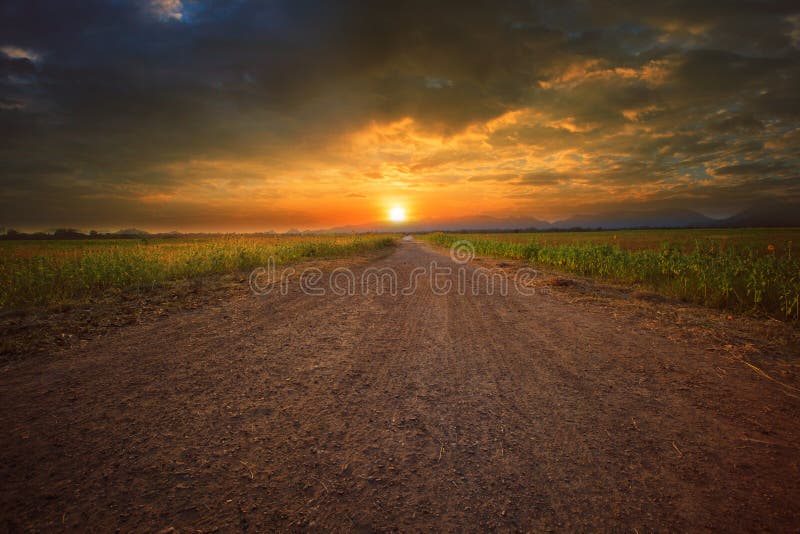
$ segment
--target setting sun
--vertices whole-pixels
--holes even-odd
[[[393,222],[404,222],[406,219],[406,213],[404,208],[400,207],[392,207],[389,212],[389,220]]]

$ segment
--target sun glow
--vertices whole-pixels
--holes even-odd
[[[406,213],[404,207],[394,206],[389,211],[389,220],[393,222],[404,222],[406,219]]]

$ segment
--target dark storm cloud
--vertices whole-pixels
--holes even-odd
[[[793,172],[793,167],[787,163],[782,161],[759,161],[759,162],[735,164],[714,169],[714,174],[722,176],[751,176],[756,177],[774,175],[780,175],[787,171]]]
[[[700,190],[711,206],[715,191],[742,204],[771,178],[770,194],[797,194],[785,179],[799,174],[797,130],[800,126],[800,10],[795,2],[588,2],[584,1],[384,2],[89,0],[81,2],[10,0],[0,5],[0,159],[0,223],[12,226],[23,213],[11,206],[26,198],[25,224],[56,224],[42,215],[57,203],[67,225],[70,209],[82,224],[113,222],[115,211],[100,207],[104,197],[115,199],[116,213],[146,215],[134,198],[184,190],[208,176],[191,170],[194,160],[246,161],[279,172],[297,161],[324,156],[348,132],[409,117],[422,132],[448,138],[516,110],[527,110],[527,120],[505,123],[486,134],[486,144],[498,153],[477,171],[461,171],[475,154],[451,149],[409,158],[405,168],[421,173],[434,169],[462,174],[463,182],[508,184],[516,198],[541,194],[538,188],[570,183],[567,178],[590,180],[595,185],[639,187],[681,181],[653,197],[695,198]],[[500,154],[515,148],[529,156],[513,154],[515,168],[506,172]],[[186,218],[201,216],[202,202],[177,209]],[[725,193],[729,179],[736,179],[736,196]],[[575,160],[550,160],[565,152],[575,153]],[[363,176],[384,174],[370,167]],[[222,175],[233,183],[245,177]]]
[[[746,114],[733,116],[710,122],[709,129],[715,132],[726,133],[754,133],[763,130],[764,126],[763,122],[755,118],[751,112]]]

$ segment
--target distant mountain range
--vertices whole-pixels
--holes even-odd
[[[661,210],[648,212],[642,211],[631,211],[611,212],[600,214],[574,216],[551,224],[550,228],[564,229],[569,228],[581,228],[590,229],[594,228],[619,229],[643,227],[664,228],[695,227],[706,227],[719,225],[720,221],[705,216],[697,212],[683,209]]]
[[[611,211],[595,214],[577,215],[561,220],[550,222],[533,217],[495,217],[483,215],[446,220],[425,220],[399,224],[380,222],[331,228],[324,230],[288,230],[287,234],[350,233],[384,232],[397,233],[413,233],[433,231],[500,231],[529,230],[550,231],[576,229],[590,230],[598,229],[671,228],[724,228],[747,227],[800,227],[800,202],[783,201],[758,204],[728,218],[714,219],[692,210],[682,209]],[[8,230],[0,239],[56,239],[117,238],[175,237],[185,235],[211,235],[210,233],[186,234],[177,231],[153,234],[141,229],[130,228],[112,232],[92,232],[87,234],[75,229],[61,229],[30,234]],[[276,235],[272,231],[259,233],[263,235]]]
[[[774,227],[778,226],[787,227],[800,227],[800,203],[782,202],[755,206],[721,221],[722,226],[737,227]]]
[[[118,231],[112,234],[119,236],[132,237],[142,237],[150,235],[147,231],[134,228],[129,228],[127,229],[122,229]]]
[[[756,227],[800,227],[800,202],[778,202],[754,206],[728,218],[718,219],[711,218],[695,211],[684,209],[667,209],[647,211],[611,211],[597,214],[577,215],[561,220],[550,222],[532,217],[518,217],[500,218],[488,216],[464,217],[446,221],[427,220],[411,222],[403,224],[393,224],[382,222],[332,228],[327,232],[400,232],[449,231],[471,230],[476,231],[501,231],[535,229],[541,230],[592,229],[673,228]]]
[[[447,220],[424,220],[405,223],[390,223],[382,222],[336,227],[326,231],[338,233],[361,232],[399,232],[456,231],[468,229],[479,230],[497,230],[504,231],[518,229],[544,228],[549,226],[549,222],[533,218],[512,217],[506,218],[498,218],[490,216],[481,215],[470,217],[464,217]]]

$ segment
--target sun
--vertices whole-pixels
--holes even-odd
[[[392,207],[389,211],[389,217],[390,221],[395,222],[404,222],[406,219],[406,213],[404,207],[395,206],[397,207]]]

